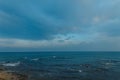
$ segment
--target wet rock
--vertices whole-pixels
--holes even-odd
[[[91,64],[82,64],[81,66],[85,68],[88,68],[92,66]]]

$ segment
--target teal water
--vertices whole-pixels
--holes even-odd
[[[7,70],[22,73],[20,74],[25,74],[29,75],[29,80],[120,80],[120,52],[8,52],[2,53],[1,51],[0,56],[0,65],[5,67]]]

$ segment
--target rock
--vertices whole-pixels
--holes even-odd
[[[4,71],[0,72],[0,80],[28,80],[28,76],[16,73],[12,72],[9,72]]]

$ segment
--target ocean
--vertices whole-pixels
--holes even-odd
[[[6,69],[6,70],[16,72],[21,74],[28,75],[28,80],[120,80],[120,52],[1,52],[0,55],[0,65]]]

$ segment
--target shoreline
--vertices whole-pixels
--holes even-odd
[[[6,70],[2,68],[0,70],[0,80],[28,80],[28,76],[26,75],[20,74],[16,72]]]

